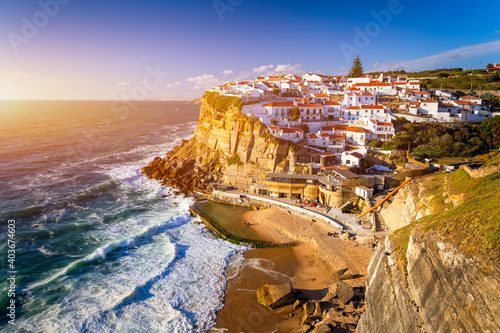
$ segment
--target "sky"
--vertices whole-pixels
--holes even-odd
[[[0,99],[69,99],[98,100],[195,98],[201,96],[205,89],[230,81],[249,79],[268,74],[313,72],[335,75],[345,74],[358,53],[366,71],[382,71],[392,69],[403,69],[409,71],[458,67],[484,68],[487,63],[500,63],[500,2],[496,0],[479,2],[390,0],[376,1],[324,1],[196,0],[192,1],[114,0],[1,0],[0,5]]]

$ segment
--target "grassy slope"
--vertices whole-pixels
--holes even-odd
[[[492,174],[482,178],[472,179],[463,169],[449,174],[439,174],[431,176],[423,182],[427,193],[434,196],[431,201],[432,204],[439,205],[444,209],[439,213],[427,216],[395,232],[392,236],[402,265],[406,268],[406,252],[411,231],[416,228],[424,232],[434,232],[444,240],[456,244],[460,250],[469,255],[481,255],[500,260],[500,173]],[[443,184],[446,184],[446,190],[449,195],[464,194],[463,200],[456,208],[450,203],[446,203],[443,194]],[[495,160],[500,160],[500,155],[496,155]]]

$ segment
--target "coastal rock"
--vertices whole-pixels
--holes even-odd
[[[340,276],[344,274],[349,268],[344,268],[340,269],[336,271],[335,272],[336,275]]]
[[[337,282],[337,291],[339,298],[342,303],[346,305],[347,304],[353,299],[355,295],[353,287],[346,283],[342,281],[338,281],[340,282]]]
[[[342,281],[346,280],[350,280],[354,279],[354,276],[351,274],[345,274],[341,276],[340,275],[339,280]]]
[[[337,298],[337,294],[329,291],[320,301],[321,302],[331,302],[336,296]]]
[[[305,314],[310,316],[313,315],[313,314],[315,310],[315,303],[313,302],[308,302],[304,304],[303,309],[304,307],[304,312]]]
[[[301,322],[301,326],[304,325],[308,325],[312,324],[312,318],[306,314],[304,314],[304,316],[302,318]]]
[[[300,306],[301,308],[301,302],[298,300],[296,300],[293,304],[292,309],[294,309],[294,310],[299,308]]]
[[[404,274],[402,267],[398,264],[398,253],[394,250],[394,244],[389,237],[378,245],[368,269],[366,292],[366,311],[359,320],[357,328],[358,333],[381,332],[388,330],[413,333],[422,332],[500,332],[500,265],[492,260],[478,256],[466,256],[453,244],[442,241],[438,235],[412,230],[406,253],[408,276]]]
[[[267,284],[258,289],[257,290],[257,301],[264,306],[272,309],[276,309],[284,306],[294,302],[295,298],[289,283],[278,285],[269,285]]]
[[[313,333],[330,333],[332,332],[332,328],[329,324],[325,322],[322,322],[318,325],[317,325],[313,331]]]
[[[296,328],[291,331],[290,333],[306,333],[311,327],[310,325],[304,324]]]
[[[321,307],[321,305],[319,301],[315,301],[313,302],[315,307],[312,317],[313,317],[317,318],[322,316]]]

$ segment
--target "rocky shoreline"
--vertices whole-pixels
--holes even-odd
[[[178,154],[181,149],[187,149],[189,141],[183,139],[181,144],[173,148],[164,158],[156,157],[146,166],[142,170],[142,174],[146,175],[149,179],[155,179],[165,186],[171,187],[178,190],[183,193],[188,194],[194,191],[203,192],[207,190],[207,185],[217,179],[216,175],[220,170],[215,167],[213,163],[200,163],[200,157],[196,158],[183,157]]]

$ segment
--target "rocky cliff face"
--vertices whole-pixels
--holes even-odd
[[[392,241],[388,238],[377,247],[369,267],[366,288],[366,302],[367,310],[360,319],[357,332],[500,332],[500,265],[479,257],[467,257],[453,245],[439,240],[435,235],[423,234],[416,230],[411,234],[407,252],[406,276],[404,268],[398,265],[398,259]]]
[[[263,180],[266,173],[282,170],[286,165],[286,161],[291,143],[284,140],[279,140],[269,134],[267,127],[255,118],[250,117],[241,113],[241,101],[236,98],[221,96],[217,93],[207,92],[202,99],[199,122],[196,128],[194,137],[176,147],[164,158],[156,157],[143,171],[148,177],[160,180],[162,184],[180,189],[187,192],[194,189],[205,190],[210,183],[219,181],[234,185],[248,185],[259,179]]]
[[[498,239],[500,202],[497,185],[500,175],[493,173],[479,179],[473,179],[461,170],[452,174],[428,176],[401,190],[391,203],[384,206],[381,213],[393,230],[399,229],[378,245],[369,266],[366,287],[366,311],[358,323],[357,332],[500,332],[500,267]]]

